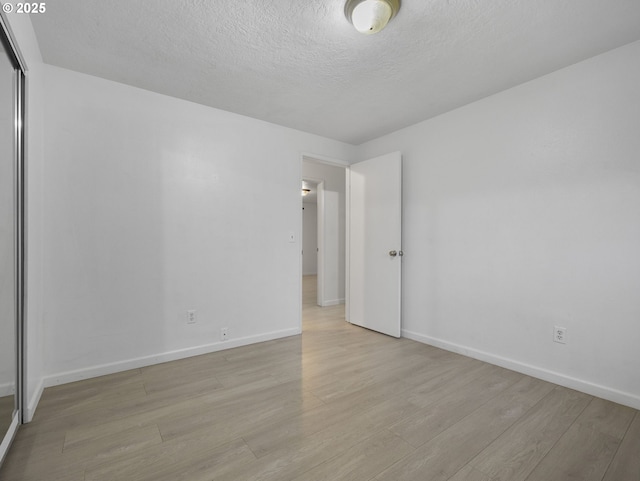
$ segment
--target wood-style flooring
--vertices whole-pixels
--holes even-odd
[[[304,281],[304,335],[205,355],[46,389],[32,423],[22,426],[0,473],[1,481],[232,481],[406,481],[543,481],[568,480],[640,481],[640,416],[636,410],[406,339],[394,339],[345,323],[343,306],[320,308],[315,305],[314,277]]]

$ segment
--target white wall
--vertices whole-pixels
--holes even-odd
[[[317,249],[318,245],[317,240],[318,228],[317,203],[303,202],[303,211],[302,215],[303,219],[303,262],[302,271],[303,275],[317,275]]]
[[[304,160],[302,167],[303,178],[308,178],[324,181],[324,190],[319,189],[318,196],[318,216],[323,217],[321,237],[319,248],[325,250],[319,254],[319,262],[323,263],[324,274],[322,282],[318,287],[322,299],[319,299],[319,303],[324,306],[334,305],[344,302],[345,292],[345,168],[338,167],[309,160]]]
[[[301,152],[308,151],[349,159],[354,148],[342,143],[51,66],[45,66],[46,103],[45,230],[44,271],[46,318],[46,362],[47,385],[148,363],[298,333],[301,326],[300,283],[301,242],[288,243],[291,231],[298,240],[302,230],[300,211]],[[186,325],[187,309],[197,310],[198,323]],[[219,343],[221,327],[229,327],[229,342]]]
[[[26,421],[31,420],[43,388],[44,367],[43,362],[45,336],[44,332],[43,277],[42,273],[43,235],[42,231],[43,209],[43,168],[44,162],[42,146],[43,138],[43,112],[44,106],[43,93],[43,67],[41,53],[28,15],[19,15],[13,14],[6,17],[27,67],[26,78],[26,135],[25,140],[27,208],[26,222],[27,234],[27,244],[26,249],[27,265],[26,280],[27,284],[26,311],[24,330],[24,370],[26,406],[24,414]]]
[[[364,159],[400,149],[404,160],[404,335],[510,367],[640,408],[640,208],[640,61],[640,43],[636,42],[419,124],[362,145],[357,155]],[[553,325],[567,327],[567,345],[552,342]]]

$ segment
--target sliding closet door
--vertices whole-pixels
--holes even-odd
[[[22,163],[21,154],[22,102],[21,97],[23,85],[22,71],[5,30],[4,21],[0,33],[0,290],[0,463],[4,457],[18,426],[21,422],[20,400],[21,386],[21,355],[22,275],[23,264],[22,257],[23,196],[22,191]]]

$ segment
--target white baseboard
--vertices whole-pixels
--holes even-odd
[[[588,394],[640,410],[640,397],[636,395],[586,381],[542,368],[471,348],[406,330],[402,330],[403,337],[459,354],[502,367]]]
[[[338,305],[343,304],[345,303],[345,299],[343,298],[339,299],[325,301],[323,302],[321,307],[326,307]]]
[[[33,394],[30,399],[27,400],[27,404],[24,411],[23,416],[23,421],[26,423],[32,422],[36,409],[41,397],[45,387],[44,383],[44,379],[41,379]]]
[[[24,409],[23,416],[23,421],[26,423],[31,422],[35,413],[35,408],[37,405],[44,389],[43,379],[41,379],[36,390],[33,394],[31,398],[27,400],[28,402]],[[14,388],[13,384],[4,384],[0,386],[0,397],[2,397],[14,394]]]
[[[301,334],[301,328],[294,328],[241,338],[172,351],[149,356],[115,362],[46,376],[43,381],[44,388],[101,376],[152,365],[233,348]],[[33,409],[35,413],[35,404]]]

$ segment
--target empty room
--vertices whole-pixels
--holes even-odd
[[[565,481],[640,481],[640,3],[636,0],[210,0],[55,0],[31,3],[0,0],[0,481]]]

